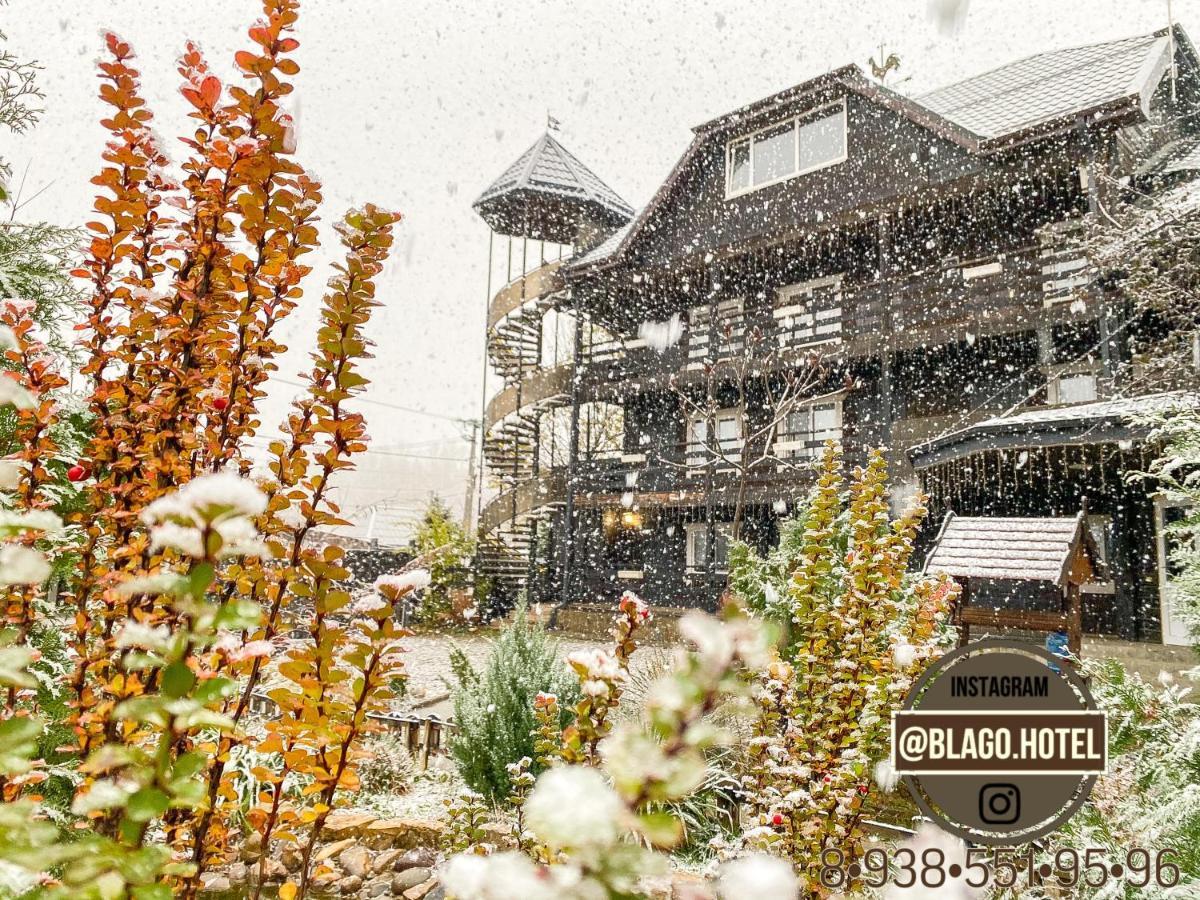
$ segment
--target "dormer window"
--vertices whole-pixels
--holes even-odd
[[[735,139],[728,144],[726,154],[726,199],[842,162],[847,158],[846,101],[842,100]]]

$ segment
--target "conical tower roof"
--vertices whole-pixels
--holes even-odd
[[[632,218],[634,210],[596,175],[547,132],[517,159],[475,202],[474,208],[494,230],[504,233],[565,242],[573,241],[579,223],[586,222],[612,227],[620,226]]]

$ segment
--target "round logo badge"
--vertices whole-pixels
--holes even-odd
[[[916,681],[902,707],[892,718],[892,763],[923,812],[948,831],[971,842],[992,845],[1019,844],[1050,833],[1065,823],[1083,805],[1107,762],[1107,723],[1083,680],[1063,660],[1036,646],[1001,640],[985,640],[958,649],[933,662]]]

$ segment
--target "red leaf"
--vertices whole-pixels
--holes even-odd
[[[244,71],[253,71],[258,63],[260,58],[249,51],[243,50],[235,53],[235,64]]]
[[[200,88],[200,95],[206,106],[211,108],[216,104],[220,97],[221,91],[221,81],[215,76],[209,75],[202,80]]]

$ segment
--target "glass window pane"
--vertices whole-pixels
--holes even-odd
[[[705,419],[701,418],[691,420],[689,436],[689,444],[696,446],[703,446],[706,441],[706,436],[707,424]]]
[[[755,135],[753,141],[753,184],[758,185],[790,175],[795,171],[795,129],[793,121]]]
[[[832,404],[813,407],[813,430],[815,434],[823,437],[826,432],[832,431],[840,426],[837,406]]]
[[[828,164],[846,155],[845,138],[845,109],[840,109],[834,114],[803,125],[799,128],[799,142],[800,170],[806,170]]]
[[[1092,401],[1096,399],[1096,380],[1094,375],[1088,374],[1077,374],[1079,375],[1061,376],[1058,383],[1058,403],[1075,403]]]
[[[736,444],[740,439],[740,421],[736,416],[721,417],[717,422],[718,439],[724,447],[732,444]]]
[[[732,144],[729,149],[728,169],[727,174],[729,192],[735,192],[747,188],[750,184],[750,144],[748,139]]]

